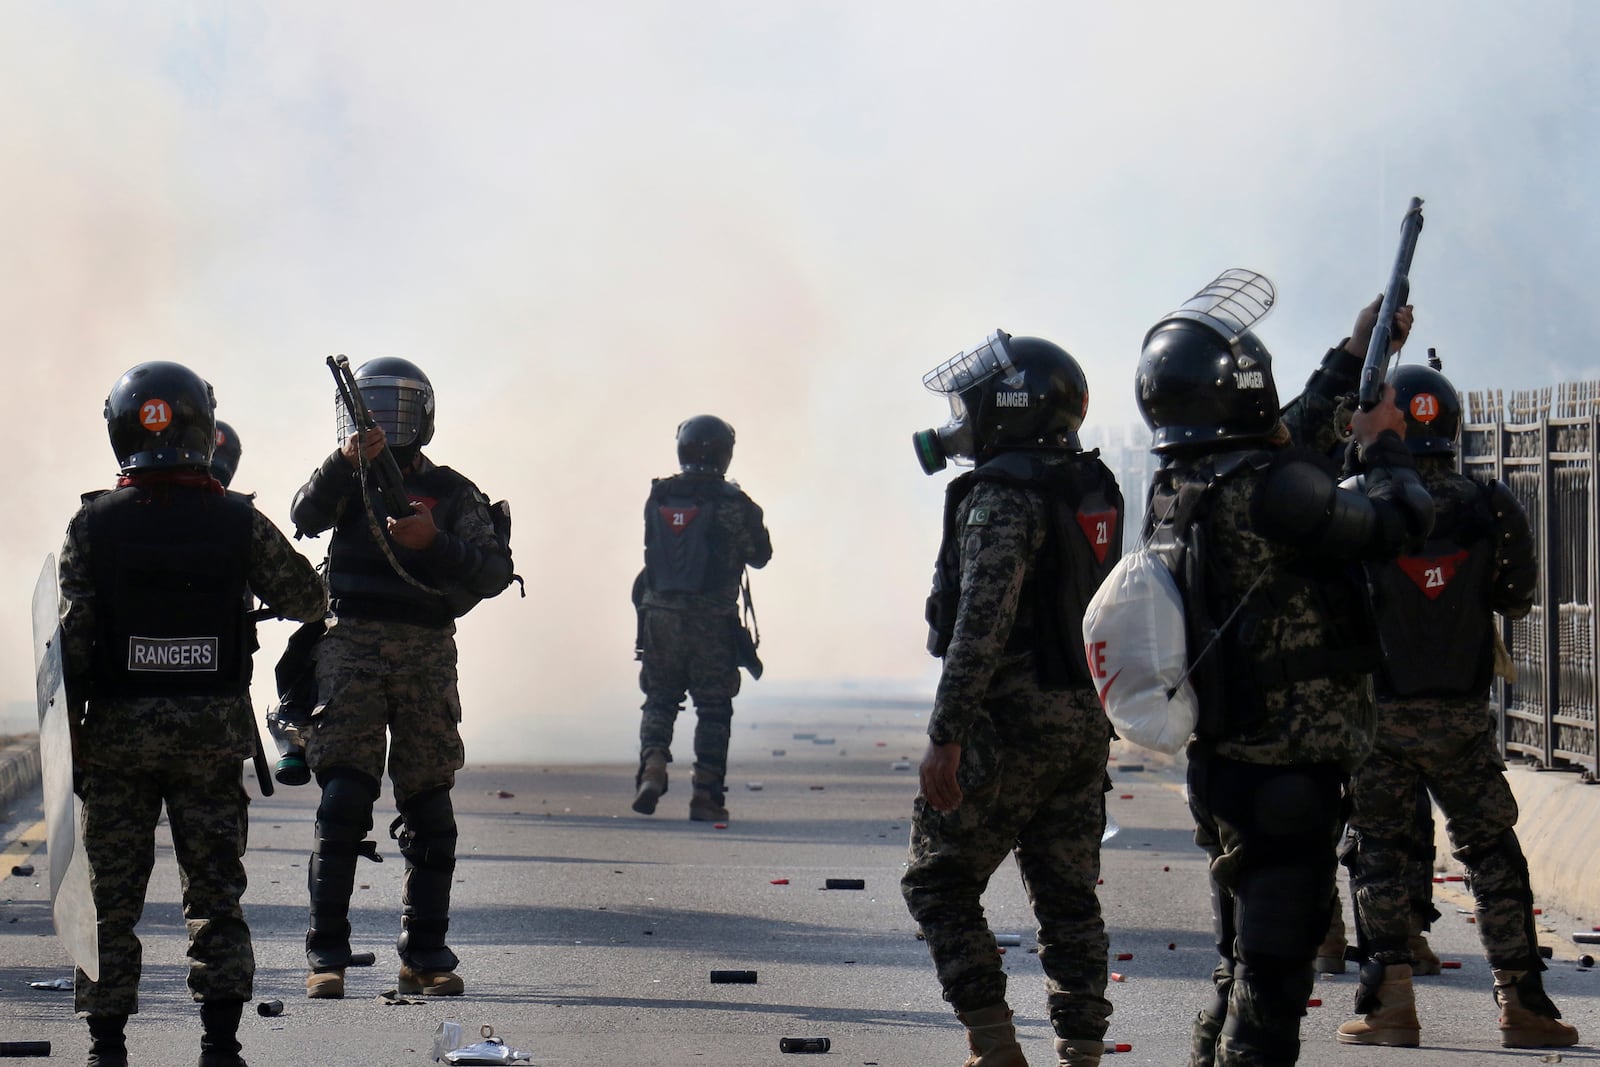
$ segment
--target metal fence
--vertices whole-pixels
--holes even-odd
[[[1493,696],[1505,755],[1525,758],[1545,768],[1575,770],[1591,781],[1600,776],[1596,716],[1600,698],[1596,658],[1597,553],[1595,532],[1600,529],[1596,476],[1600,438],[1600,382],[1585,382],[1503,395],[1499,390],[1468,393],[1460,453],[1460,468],[1470,475],[1503,481],[1526,510],[1539,556],[1539,576],[1533,609],[1525,618],[1503,624],[1503,635],[1517,670],[1515,683],[1497,682]]]

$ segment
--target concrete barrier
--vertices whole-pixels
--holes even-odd
[[[17,799],[38,792],[40,776],[40,762],[38,740],[36,734],[13,739],[0,748],[0,815],[6,814]]]

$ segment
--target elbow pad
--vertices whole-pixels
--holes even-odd
[[[310,480],[297,492],[291,507],[291,517],[298,535],[315,535],[333,526],[337,521],[341,507],[356,477],[356,472],[338,451],[334,451],[313,473]]]
[[[1494,577],[1490,595],[1492,609],[1508,618],[1517,619],[1526,616],[1532,607],[1537,580],[1537,562],[1530,525],[1523,508],[1504,483],[1496,481],[1489,487],[1488,502],[1492,518],[1494,563],[1493,568]]]
[[[476,594],[486,597],[496,595],[512,581],[512,563],[503,553],[491,553],[464,539],[446,531],[440,531],[436,536],[430,559],[431,563],[457,583]]]
[[[1362,450],[1363,460],[1370,466],[1364,479],[1368,498],[1377,508],[1381,527],[1379,540],[1372,545],[1376,558],[1390,558],[1404,551],[1418,549],[1432,531],[1434,520],[1434,502],[1416,473],[1410,453],[1395,433],[1387,432]]]
[[[1253,518],[1259,532],[1270,539],[1296,547],[1312,549],[1346,557],[1356,557],[1371,540],[1378,522],[1375,508],[1364,494],[1338,488],[1331,468],[1310,453],[1282,455],[1268,471],[1253,501]]]
[[[1360,374],[1364,361],[1344,351],[1342,344],[1326,353],[1320,366],[1307,381],[1306,392],[1332,400],[1357,391],[1359,387]]]

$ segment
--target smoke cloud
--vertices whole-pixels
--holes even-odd
[[[1600,30],[1600,9],[1574,0],[1511,8],[1438,2],[1346,4],[1320,11],[1263,3],[1084,5],[927,3],[752,5],[695,1],[673,5],[384,4],[35,5],[11,11],[0,54],[8,116],[0,128],[0,181],[12,205],[0,265],[15,505],[0,556],[13,608],[0,614],[0,668],[15,702],[31,694],[27,596],[83,491],[109,485],[115,470],[99,411],[115,378],[140,360],[175,359],[207,376],[245,449],[235,486],[287,530],[291,494],[335,443],[327,353],[405,355],[426,369],[438,390],[438,433],[428,453],[513,504],[515,558],[529,596],[508,592],[463,620],[461,675],[470,758],[628,758],[638,724],[630,584],[641,562],[642,504],[650,478],[672,472],[675,425],[702,411],[724,416],[739,432],[732,473],[766,509],[776,556],[754,579],[769,674],[741,700],[850,680],[858,691],[931,689],[921,618],[946,480],[920,474],[908,438],[945,418],[943,402],[920,388],[922,373],[996,328],[1054,339],[1078,356],[1091,380],[1091,427],[1136,424],[1131,382],[1144,329],[1227,266],[1250,266],[1275,280],[1281,304],[1261,327],[1288,397],[1382,285],[1408,198],[1422,195],[1428,220],[1414,265],[1415,351],[1437,346],[1458,386],[1517,388],[1599,376],[1600,310],[1585,292],[1600,263],[1594,187],[1597,84],[1587,47]],[[263,681],[289,627],[269,624],[257,673]]]

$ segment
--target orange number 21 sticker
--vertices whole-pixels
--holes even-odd
[[[170,406],[163,400],[157,399],[146,400],[142,406],[140,414],[141,422],[145,429],[152,432],[158,432],[166,429],[170,424],[172,419]]]

